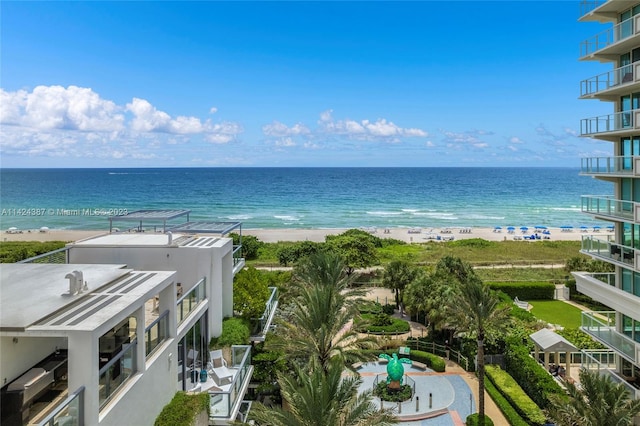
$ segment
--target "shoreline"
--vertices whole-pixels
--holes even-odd
[[[498,232],[493,228],[472,227],[424,228],[369,228],[363,228],[373,235],[382,238],[391,238],[410,243],[425,243],[431,241],[455,240],[475,238],[480,238],[489,241],[511,241],[515,240],[527,242],[542,241],[580,241],[584,235],[598,235],[604,237],[613,233],[608,230],[602,229],[598,231],[591,229],[564,229],[557,227],[549,227],[547,236],[538,231],[539,240],[526,240],[522,237],[535,234],[535,229],[531,229],[524,233],[519,228],[510,233],[505,228]],[[344,232],[350,228],[307,229],[293,228],[278,228],[264,229],[242,229],[242,234],[256,237],[261,241],[266,243],[303,241],[324,242],[327,235],[336,235]],[[7,231],[0,231],[0,241],[6,242],[15,241],[62,241],[71,242],[85,239],[101,235],[108,234],[108,230],[75,230],[51,229],[44,232],[39,230]],[[544,240],[545,235],[550,238]]]

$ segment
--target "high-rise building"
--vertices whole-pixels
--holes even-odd
[[[581,136],[611,142],[612,155],[607,157],[583,158],[581,164],[581,174],[613,183],[613,194],[582,196],[582,211],[596,219],[611,222],[607,232],[594,232],[583,237],[581,251],[595,259],[602,260],[614,266],[614,273],[574,273],[578,291],[607,306],[607,310],[582,313],[582,330],[610,349],[604,353],[587,355],[583,361],[583,366],[610,374],[613,379],[625,384],[635,398],[640,398],[640,92],[640,1],[609,0],[605,1],[582,1],[580,22],[602,22],[604,30],[582,42],[580,48],[580,60],[610,64],[612,69],[581,81],[580,99],[594,99],[611,104],[611,114],[581,120]]]

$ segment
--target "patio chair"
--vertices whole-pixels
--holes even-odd
[[[227,368],[227,364],[222,355],[222,350],[215,350],[210,352],[210,360],[208,364],[208,371],[210,375],[214,380],[219,385],[232,383],[233,377],[233,371]]]

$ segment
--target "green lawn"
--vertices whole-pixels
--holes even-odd
[[[554,300],[554,301],[545,300],[543,301],[528,301],[533,307],[530,312],[539,319],[540,319],[553,324],[559,324],[566,328],[579,328],[581,324],[581,310],[573,306],[563,302]]]

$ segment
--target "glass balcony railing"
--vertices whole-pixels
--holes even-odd
[[[245,345],[234,345],[232,348],[232,360],[230,368],[234,368],[238,370],[234,377],[229,389],[221,391],[209,391],[211,411],[210,412],[210,419],[214,420],[229,419],[233,412],[236,403],[240,403],[244,397],[243,389],[245,389],[247,384],[251,377],[252,368],[251,363],[251,346]]]
[[[634,17],[631,17],[598,34],[593,37],[582,42],[580,49],[580,57],[590,55],[606,47],[630,37],[635,34],[635,21]]]
[[[18,263],[44,263],[61,264],[65,264],[69,263],[69,247],[64,247],[59,249],[58,249],[17,262]]]
[[[168,329],[169,325],[169,311],[166,311],[150,324],[145,330],[145,353],[147,358],[151,355],[158,346],[164,341],[169,338],[169,333]]]
[[[113,358],[99,370],[99,403],[101,409],[109,401],[112,396],[123,384],[129,378],[137,371],[136,356],[137,340],[134,339],[130,344],[124,346],[122,351]]]
[[[274,312],[278,305],[278,291],[277,287],[269,287],[271,294],[268,300],[265,305],[265,310],[260,318],[251,319],[252,328],[252,336],[263,336],[267,333],[272,321]]]
[[[202,301],[206,299],[206,282],[204,276],[191,290],[179,298],[177,302],[177,323],[180,324]]]
[[[586,96],[593,95],[618,86],[635,81],[634,80],[634,68],[632,64],[624,66],[582,81],[581,83],[580,96]]]
[[[589,351],[583,349],[583,353],[581,367],[588,370],[597,372],[602,375],[606,375],[610,377],[613,382],[623,384],[634,400],[635,399],[640,399],[640,389],[636,388],[617,372],[616,371],[616,364],[614,359],[612,363],[609,356],[604,360],[609,362],[603,362],[602,357],[598,357]]]
[[[615,351],[623,355],[633,363],[639,362],[636,356],[637,348],[637,344],[631,339],[625,335],[615,330],[615,311],[601,311],[599,312],[582,312],[582,322],[581,329],[585,332]]]
[[[583,16],[594,10],[599,7],[607,1],[605,0],[582,0],[580,3],[580,16]]]
[[[84,386],[81,386],[53,409],[42,422],[39,423],[38,426],[52,426],[65,425],[84,426]]]
[[[581,199],[582,204],[581,209],[583,213],[609,217],[616,219],[633,222],[635,208],[637,203],[632,201],[618,200],[608,196],[582,196]]]
[[[582,236],[581,252],[591,256],[597,257],[603,260],[618,262],[633,268],[637,250],[632,247],[618,244],[610,240],[600,239],[593,236]]]
[[[581,120],[581,136],[591,135],[595,134],[620,131],[634,128],[634,119],[635,113],[639,110],[630,110],[602,116],[594,117]]]
[[[634,156],[615,156],[613,157],[603,157],[581,158],[581,168],[580,173],[584,175],[609,174],[627,174],[632,175],[634,172],[633,168],[634,164]]]

